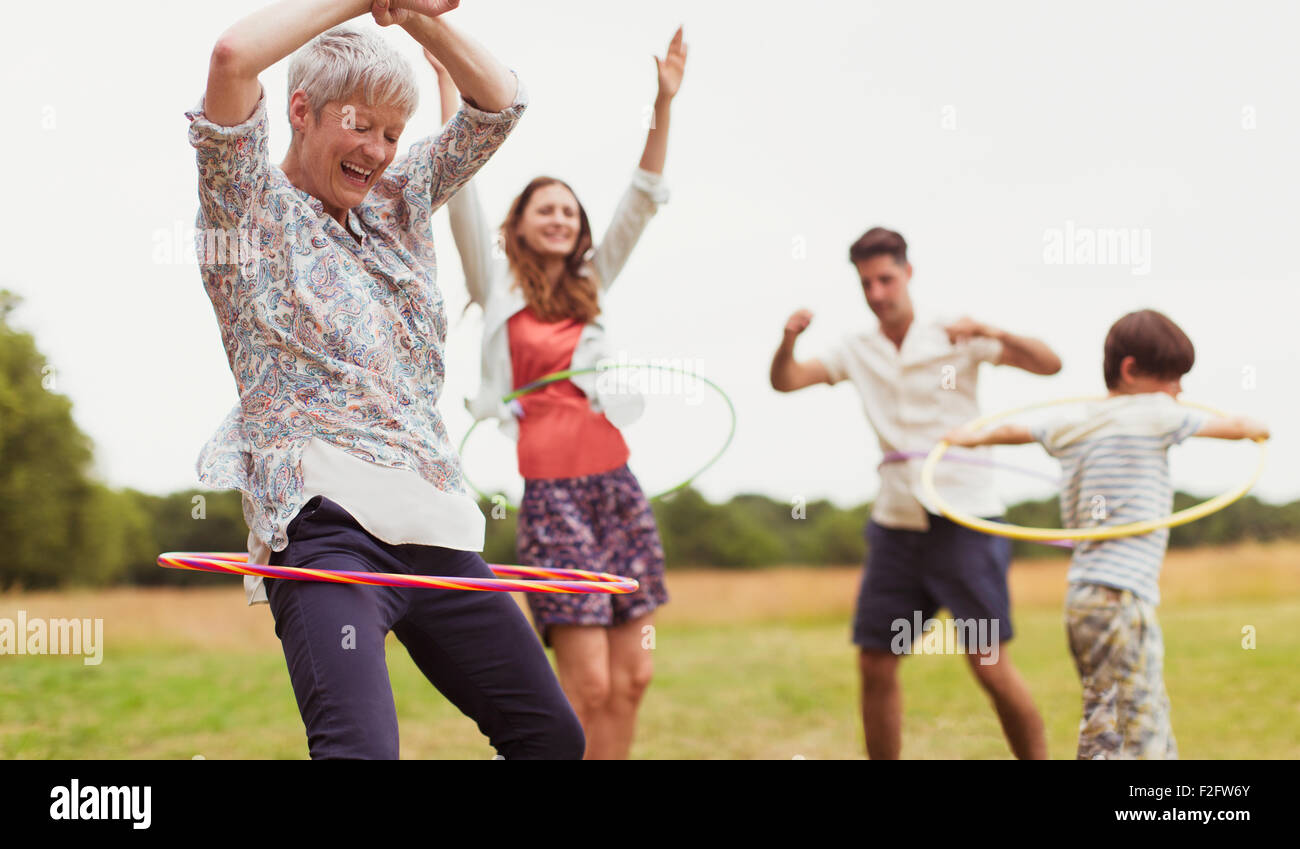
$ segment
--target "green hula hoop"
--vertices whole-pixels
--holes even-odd
[[[724,390],[710,379],[678,367],[650,364],[610,364],[610,365],[558,371],[544,376],[521,387],[502,398],[502,403],[507,404],[523,396],[553,383],[565,380],[577,375],[610,371],[621,369],[647,369],[686,375],[702,382],[715,391],[726,404],[730,417],[728,434],[722,445],[707,462],[683,481],[669,488],[650,496],[649,500],[658,500],[689,486],[720,459],[733,441],[737,423],[737,417],[733,402]],[[462,459],[462,477],[467,485],[481,498],[490,501],[495,497],[477,486],[464,470],[463,457],[466,444],[482,420],[476,420],[463,437],[458,448],[458,453]],[[517,510],[519,505],[507,504],[508,510]]]

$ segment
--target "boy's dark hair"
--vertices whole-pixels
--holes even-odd
[[[1145,376],[1171,380],[1182,376],[1191,370],[1195,359],[1194,345],[1178,325],[1162,313],[1149,309],[1128,313],[1113,324],[1108,333],[1104,347],[1104,376],[1108,389],[1117,388],[1121,378],[1121,364],[1126,356],[1135,357],[1135,370]]]
[[[852,263],[880,255],[889,255],[901,266],[907,264],[907,245],[902,235],[882,227],[875,227],[869,230],[850,247],[849,256]]]

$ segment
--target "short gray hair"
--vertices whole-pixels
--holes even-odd
[[[408,120],[418,106],[418,90],[415,77],[409,63],[379,35],[341,25],[325,32],[294,53],[288,73],[288,94],[291,101],[294,90],[303,89],[314,115],[318,119],[326,103],[340,101],[359,89],[367,106],[390,105],[403,109]]]

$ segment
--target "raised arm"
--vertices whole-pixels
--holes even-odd
[[[220,36],[212,51],[204,107],[205,116],[214,123],[223,126],[237,126],[252,116],[260,95],[259,74],[328,29],[370,11],[370,0],[284,0],[249,15],[235,23]]]
[[[372,12],[380,25],[398,24],[444,66],[457,87],[472,106],[486,112],[501,112],[516,102],[517,81],[513,73],[484,47],[438,17],[411,12],[406,9],[421,3],[433,3],[437,0],[374,0]],[[457,6],[460,0],[441,0]]]
[[[688,46],[683,43],[683,29],[679,27],[671,41],[664,59],[654,57],[658,74],[658,91],[653,108],[653,114],[644,149],[639,165],[642,170],[662,175],[666,160],[671,104],[679,89],[683,78]]]
[[[492,280],[494,235],[490,229],[481,205],[474,181],[470,180],[446,203],[453,237],[461,261],[471,301],[485,307]],[[443,125],[449,123],[459,110],[460,98],[454,81],[446,68],[427,48],[423,54],[437,75]]]
[[[945,327],[951,341],[955,344],[967,338],[982,337],[994,339],[1001,343],[1001,353],[994,364],[1011,366],[1039,375],[1053,375],[1061,370],[1061,361],[1052,349],[1042,341],[1027,337],[1022,337],[969,318],[962,318]]]
[[[490,290],[494,268],[493,250],[495,239],[488,225],[473,180],[463,186],[447,203],[452,234],[462,265],[471,301],[485,308]]]
[[[658,72],[658,90],[644,149],[631,185],[625,192],[617,207],[611,223],[596,246],[592,261],[601,289],[607,289],[622,270],[649,221],[655,214],[659,206],[667,201],[668,193],[662,179],[667,149],[671,102],[679,90],[684,73],[687,48],[682,41],[683,32],[680,27],[671,41],[664,60],[654,56]]]
[[[1002,343],[1002,353],[995,364],[1012,366],[1039,375],[1048,376],[1056,374],[1061,370],[1062,364],[1058,355],[1045,343],[1040,340],[1028,337],[1017,336],[1006,331],[989,328],[991,336]]]
[[[454,81],[444,65],[426,48],[423,52],[426,60],[435,71],[439,90],[440,109],[441,121],[444,125],[450,121],[459,109],[460,97]]]
[[[827,367],[819,359],[811,359],[801,363],[794,360],[794,349],[797,338],[811,322],[812,312],[805,310],[801,310],[791,315],[785,327],[783,339],[775,354],[771,365],[770,380],[774,389],[781,392],[790,392],[820,383],[833,384]]]

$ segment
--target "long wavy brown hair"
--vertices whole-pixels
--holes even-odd
[[[526,244],[519,230],[519,224],[534,193],[540,189],[557,184],[563,186],[576,196],[567,184],[557,179],[543,176],[533,179],[513,202],[501,228],[506,256],[527,304],[539,319],[548,322],[576,319],[585,323],[595,318],[600,312],[598,301],[598,285],[595,277],[582,275],[594,239],[585,209],[578,203],[580,229],[574,249],[566,258],[564,271],[556,285],[546,279],[542,256]]]

